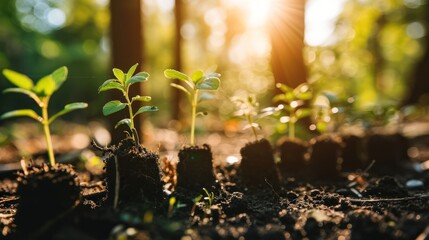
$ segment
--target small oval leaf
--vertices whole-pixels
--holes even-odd
[[[131,122],[132,121],[128,118],[124,119],[123,119],[118,122],[115,126],[115,129],[121,125],[125,125],[124,124],[128,126],[130,130],[132,129]]]
[[[30,90],[33,88],[34,84],[32,80],[27,76],[23,74],[19,73],[9,69],[4,69],[3,71],[3,75],[13,84],[18,87],[23,89]]]
[[[12,92],[25,94],[26,95],[33,99],[39,106],[43,103],[42,102],[36,94],[28,90],[20,88],[8,88],[3,91],[3,93],[10,93]]]
[[[39,96],[50,96],[53,94],[56,89],[56,85],[55,81],[52,76],[53,75],[47,75],[39,80],[34,88],[34,92]]]
[[[154,106],[144,106],[140,108],[134,115],[134,117],[138,115],[139,114],[146,112],[154,112],[159,110],[158,107]]]
[[[123,83],[124,81],[124,75],[123,71],[117,68],[113,68],[113,73],[115,77],[116,77],[119,82]]]
[[[170,79],[178,79],[184,81],[189,81],[189,77],[183,73],[173,69],[166,69],[164,72],[165,77],[169,78]]]
[[[197,83],[200,79],[204,77],[204,72],[202,70],[198,70],[196,71],[192,74],[191,78],[194,83]]]
[[[143,82],[148,80],[149,76],[149,74],[145,72],[141,72],[139,73],[127,80],[125,84],[126,84],[127,87],[132,84],[139,82]]]
[[[43,118],[36,113],[31,109],[18,109],[20,110],[16,110],[10,111],[5,113],[0,116],[0,119],[4,119],[8,118],[25,116],[28,117],[35,119],[37,121],[42,122],[43,120]]]
[[[88,106],[88,104],[83,102],[74,102],[76,103],[71,103],[64,106],[64,109],[57,113],[49,119],[49,123],[53,122],[54,120],[60,116],[64,115],[70,112],[75,110],[87,108]]]
[[[110,80],[106,80],[99,88],[98,90],[99,94],[100,92],[112,89],[116,89],[122,91],[123,93],[124,89],[123,86],[115,79],[108,79]]]
[[[103,106],[103,115],[106,116],[112,114],[121,110],[125,108],[128,105],[125,103],[123,103],[117,100],[114,100],[107,103]]]
[[[132,102],[136,101],[140,101],[147,102],[151,101],[151,97],[149,96],[140,96],[138,95],[132,98]]]
[[[196,89],[203,90],[217,90],[220,86],[220,79],[218,78],[214,78],[214,77],[212,78],[207,78],[200,82],[196,84]]]
[[[61,87],[61,86],[65,81],[67,79],[68,71],[67,67],[63,66],[55,70],[51,75],[52,78],[54,82],[54,91],[55,91]]]
[[[126,80],[130,79],[133,75],[136,69],[139,64],[137,63],[135,64],[131,67],[130,68],[127,73],[126,76]]]

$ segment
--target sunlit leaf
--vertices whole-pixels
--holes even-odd
[[[299,119],[310,116],[312,112],[311,109],[305,108],[300,108],[302,109],[298,109],[296,112],[296,117]]]
[[[327,131],[327,123],[325,122],[319,121],[321,122],[317,122],[316,124],[316,128],[319,132],[323,133]]]
[[[125,84],[127,87],[132,84],[134,83],[147,81],[149,77],[149,74],[145,72],[139,72],[139,73],[127,80]]]
[[[54,91],[55,91],[61,87],[61,86],[65,81],[67,79],[68,71],[67,67],[63,66],[54,71],[51,75],[52,78],[54,82],[55,88],[54,86]]]
[[[117,68],[113,68],[113,72],[115,77],[122,83],[124,82],[124,76],[125,76],[122,70]]]
[[[200,70],[195,71],[192,75],[191,78],[194,83],[197,83],[203,76],[204,78],[204,72]]]
[[[136,69],[139,64],[137,63],[133,65],[128,71],[126,75],[126,80],[130,79],[133,75]]]
[[[128,126],[130,130],[132,129],[131,122],[132,121],[128,118],[124,119],[123,119],[118,122],[115,126],[115,129],[121,125],[125,125],[124,124]]]
[[[136,101],[140,101],[147,102],[151,101],[151,97],[149,96],[140,96],[138,95],[132,98],[132,102]]]
[[[158,107],[154,106],[144,106],[140,108],[134,115],[134,117],[138,115],[139,114],[146,112],[154,112],[159,110]]]
[[[106,116],[119,111],[125,108],[128,105],[125,103],[123,103],[117,100],[114,100],[107,103],[103,106],[103,115]]]
[[[18,87],[23,89],[30,90],[33,88],[34,84],[32,80],[27,76],[23,74],[19,73],[9,69],[4,69],[3,71],[3,75],[13,84]]]
[[[184,92],[190,97],[191,95],[191,93],[184,87],[180,85],[174,83],[170,83],[170,87],[171,86],[180,90]]]
[[[99,87],[98,92],[107,91],[105,90],[115,89],[119,90],[123,92],[124,91],[124,87],[115,79],[111,79],[107,80]]]
[[[292,88],[284,84],[278,83],[276,85],[277,89],[278,87],[282,92],[286,93],[287,92],[292,92],[293,90]]]
[[[30,109],[18,109],[20,110],[16,110],[10,111],[5,113],[0,116],[0,119],[4,119],[8,118],[25,116],[28,117],[35,119],[37,121],[42,122],[43,120],[44,119],[32,110]]]
[[[178,79],[184,81],[189,81],[189,77],[186,75],[176,70],[172,69],[166,69],[164,72],[165,77],[169,78],[170,79]]]
[[[38,96],[34,93],[28,90],[20,88],[8,88],[3,91],[3,93],[10,93],[12,92],[25,94],[26,95],[33,99],[39,106],[43,103],[42,102]]]
[[[195,87],[200,90],[217,90],[220,86],[220,79],[218,78],[213,77],[211,78],[207,78],[202,81],[198,82]]]
[[[75,110],[87,108],[88,106],[88,104],[83,102],[74,102],[76,103],[72,103],[65,105],[64,109],[57,113],[49,119],[49,121],[50,123],[54,121],[54,120],[60,116],[61,116]]]
[[[54,79],[53,79],[52,75],[47,75],[39,80],[34,88],[34,93],[35,91],[38,96],[50,96],[54,93],[56,84]]]
[[[257,123],[253,123],[249,124],[246,124],[243,128],[243,130],[246,130],[250,128],[256,128],[261,129],[261,126]]]

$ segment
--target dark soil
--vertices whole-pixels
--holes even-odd
[[[110,204],[114,203],[117,180],[119,180],[118,197],[119,200],[118,205],[126,205],[135,202],[141,202],[146,200],[159,201],[162,199],[163,195],[163,183],[162,185],[159,164],[159,156],[141,146],[137,145],[131,138],[123,140],[116,146],[103,150],[104,154],[106,174],[107,200]]]
[[[317,138],[311,142],[311,158],[309,167],[317,177],[311,175],[294,178],[285,173],[281,179],[277,177],[271,145],[266,140],[250,143],[243,148],[241,164],[228,165],[220,164],[213,169],[212,154],[209,146],[183,148],[179,155],[180,161],[177,165],[177,186],[174,192],[160,193],[154,190],[154,197],[147,196],[149,191],[142,183],[148,174],[159,175],[159,171],[137,170],[138,166],[154,170],[148,162],[158,162],[158,156],[127,140],[105,152],[107,164],[112,161],[112,153],[120,157],[120,163],[137,165],[126,165],[129,172],[122,173],[120,181],[131,185],[122,196],[129,199],[115,210],[106,198],[106,187],[97,181],[105,176],[93,176],[94,181],[80,183],[82,190],[79,200],[74,193],[63,194],[64,189],[56,189],[64,199],[75,199],[77,202],[64,201],[64,206],[53,217],[45,207],[32,208],[34,212],[29,219],[37,225],[38,235],[33,235],[34,231],[23,232],[26,225],[18,221],[22,201],[31,202],[41,196],[32,195],[28,197],[19,190],[16,176],[10,174],[0,182],[0,210],[2,235],[9,239],[16,239],[17,234],[27,234],[25,239],[79,239],[83,240],[102,239],[427,239],[429,235],[429,172],[417,172],[404,168],[391,172],[373,174],[372,169],[367,172],[355,172],[348,175],[341,171],[342,143],[335,137],[327,136],[322,138]],[[422,184],[418,187],[407,187],[408,180],[416,180]],[[160,180],[146,182],[154,188],[165,183]],[[254,168],[248,176],[243,167],[250,163]],[[316,170],[335,174],[334,179],[326,173],[317,174]],[[76,178],[58,177],[68,182]],[[44,198],[55,195],[44,191]],[[126,176],[133,180],[122,180]],[[140,182],[133,186],[132,181]],[[249,148],[255,145],[257,150]],[[47,206],[43,203],[37,206]],[[54,206],[52,200],[49,205]]]
[[[181,187],[189,189],[194,189],[200,190],[203,188],[208,188],[215,184],[215,178],[213,168],[213,158],[211,150],[209,145],[205,144],[202,146],[194,146],[184,147],[180,150],[178,155],[179,159],[177,166],[177,187]]]
[[[293,139],[287,137],[279,140],[278,145],[278,149],[280,156],[281,160],[279,164],[279,168],[282,173],[295,173],[298,171],[302,171],[305,167],[307,162],[306,157],[307,152],[308,148],[308,143],[302,140],[297,138]]]

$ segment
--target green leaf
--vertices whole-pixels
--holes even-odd
[[[196,84],[196,89],[203,90],[217,90],[220,86],[220,79],[215,77],[211,77],[213,78],[207,78],[200,82]]]
[[[126,86],[127,87],[132,84],[134,83],[147,81],[149,77],[149,74],[145,72],[139,72],[139,73],[127,80],[125,84]]]
[[[57,113],[49,119],[49,123],[51,123],[57,118],[60,116],[61,116],[75,110],[87,108],[88,106],[88,104],[83,102],[74,102],[76,103],[71,103],[64,106],[64,109]]]
[[[120,120],[115,126],[115,129],[121,125],[125,124],[126,125],[128,126],[130,130],[132,129],[131,122],[132,121],[128,118]]]
[[[54,71],[51,75],[52,78],[54,82],[54,91],[55,91],[61,87],[61,86],[65,81],[67,79],[68,71],[67,67],[63,66]]]
[[[110,80],[106,80],[99,88],[98,90],[99,94],[100,92],[112,89],[116,89],[121,91],[124,92],[124,87],[115,79],[108,79]]]
[[[310,116],[312,112],[311,109],[305,108],[300,108],[302,109],[298,109],[296,112],[296,117],[299,119]]]
[[[34,84],[32,80],[27,76],[23,74],[19,73],[9,69],[4,69],[3,71],[3,75],[13,84],[18,87],[23,89],[30,90],[33,88]]]
[[[56,85],[55,81],[52,76],[53,75],[47,75],[39,80],[34,88],[34,93],[35,91],[38,96],[50,96],[54,93]]]
[[[159,110],[158,107],[154,106],[144,106],[140,108],[134,115],[134,117],[138,115],[139,114],[146,112],[154,112]]]
[[[183,73],[173,69],[166,69],[164,72],[165,77],[169,78],[170,79],[178,79],[184,81],[189,81],[189,77]]]
[[[195,71],[192,75],[191,78],[194,83],[196,83],[204,77],[204,72],[200,70]]]
[[[171,86],[178,89],[182,91],[188,95],[188,97],[191,97],[191,92],[190,94],[189,90],[182,86],[174,83],[170,83],[170,87]]]
[[[293,92],[293,89],[290,87],[284,84],[278,83],[277,82],[276,87],[279,88],[282,92],[286,93],[289,92]]]
[[[30,109],[22,109],[18,110],[15,110],[7,112],[0,116],[0,119],[3,119],[15,117],[26,116],[34,119],[37,121],[42,122],[43,120],[43,118],[37,114],[37,113]]]
[[[42,102],[38,96],[34,93],[28,90],[20,88],[8,88],[3,91],[3,93],[10,93],[12,92],[25,94],[26,95],[33,99],[39,106],[43,103]]]
[[[133,75],[136,69],[139,64],[137,63],[133,65],[128,71],[126,75],[126,80],[130,79]]]
[[[316,124],[316,128],[319,132],[323,133],[327,131],[327,123],[325,122],[319,121],[321,122],[317,122]]]
[[[138,96],[133,97],[131,101],[131,102],[138,101],[147,102],[151,101],[151,97],[149,96],[142,96],[136,95]]]
[[[123,71],[117,68],[113,68],[113,72],[115,77],[116,77],[119,82],[123,83],[124,81],[124,75]]]
[[[106,116],[112,114],[121,110],[125,108],[128,105],[125,103],[123,103],[117,100],[114,100],[107,103],[103,106],[103,115]]]

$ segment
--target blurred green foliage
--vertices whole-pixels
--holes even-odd
[[[84,113],[79,113],[79,119],[99,115],[99,106],[103,100],[95,93],[98,86],[107,76],[109,57],[108,40],[106,33],[108,29],[109,17],[107,6],[107,1],[77,0],[72,1],[60,0],[2,0],[0,4],[0,69],[8,68],[26,74],[35,79],[43,77],[46,72],[50,72],[62,65],[69,67],[69,80],[52,100],[52,108],[59,111],[68,99],[90,102],[90,108]],[[20,99],[9,96],[2,95],[0,101],[0,112],[11,110],[23,105],[30,106],[35,105],[29,102],[24,102]],[[9,83],[1,76],[0,81],[0,89],[11,87]],[[71,114],[70,116],[77,118],[77,115]]]

